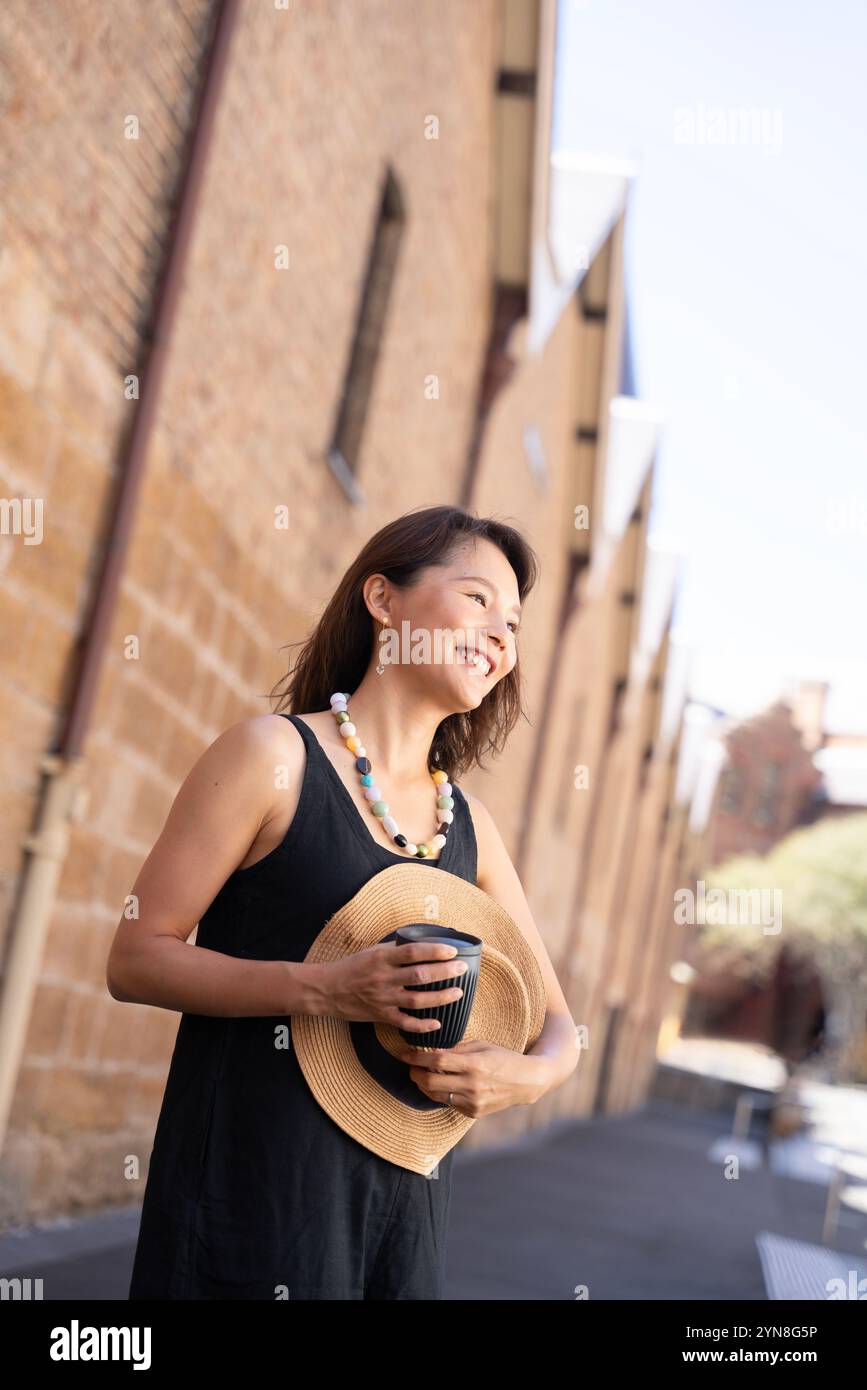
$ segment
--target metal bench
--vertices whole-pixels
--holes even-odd
[[[758,1232],[756,1239],[765,1284],[769,1300],[796,1300],[829,1301],[864,1298],[867,1293],[867,1263],[845,1253],[767,1232]]]

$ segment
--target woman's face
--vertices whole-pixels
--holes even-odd
[[[406,621],[407,646],[411,648],[414,634],[424,630],[431,635],[426,651],[429,659],[413,660],[406,669],[411,673],[418,672],[428,695],[435,689],[438,701],[451,712],[472,710],[513,668],[517,659],[516,634],[520,621],[517,576],[501,550],[490,541],[481,539],[463,549],[449,565],[429,567],[414,587],[406,591],[393,590],[388,613],[404,652],[403,625]]]

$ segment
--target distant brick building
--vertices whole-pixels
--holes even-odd
[[[736,853],[765,853],[805,819],[822,778],[795,722],[792,706],[780,700],[763,713],[718,732],[726,745],[726,756],[706,836],[707,865],[719,863]]]
[[[743,720],[720,714],[711,725],[703,773],[705,785],[697,790],[699,810],[692,823],[696,838],[694,848],[695,861],[709,867],[739,853],[764,854],[798,826],[809,824],[821,816],[864,810],[867,805],[867,736],[826,731],[825,715],[828,686],[824,681],[802,681],[791,696],[777,701],[765,711]]]

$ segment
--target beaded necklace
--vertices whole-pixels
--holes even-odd
[[[389,804],[382,799],[380,788],[374,784],[372,766],[355,726],[351,721],[348,709],[349,695],[337,691],[330,698],[330,707],[346,746],[353,754],[365,796],[374,815],[378,817],[395,844],[412,857],[425,858],[430,856],[432,851],[443,847],[454,816],[453,788],[444,770],[431,771],[436,797],[436,813],[439,830],[428,842],[412,843],[400,832],[397,822],[389,813]]]

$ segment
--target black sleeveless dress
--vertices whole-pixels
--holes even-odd
[[[275,1027],[286,1024],[286,1016],[227,1018],[182,1014],[152,1148],[129,1296],[129,1300],[444,1299],[445,1252],[454,1147],[428,1178],[378,1157],[347,1134],[329,1117],[311,1094],[292,1047],[275,1047]],[[379,844],[310,726],[297,716],[287,715],[306,745],[306,766],[296,813],[283,841],[256,864],[232,873],[200,920],[196,944],[242,958],[302,960],[327,920],[376,873],[408,857]],[[417,860],[476,883],[477,848],[469,806],[456,785],[454,820],[438,860]]]

